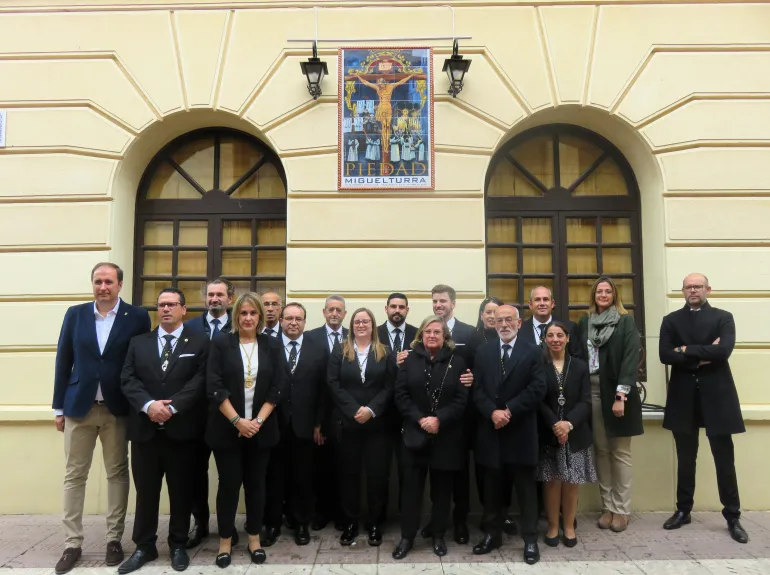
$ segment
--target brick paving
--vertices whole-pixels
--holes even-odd
[[[363,532],[355,546],[345,548],[339,544],[338,533],[330,526],[319,532],[312,532],[311,544],[296,547],[291,533],[286,529],[276,545],[267,549],[268,563],[264,566],[251,566],[243,543],[234,549],[233,566],[225,574],[255,570],[279,574],[322,574],[373,575],[378,573],[467,574],[551,573],[622,574],[730,574],[735,575],[770,574],[770,512],[746,512],[741,521],[752,539],[745,546],[732,541],[720,513],[694,513],[692,524],[676,531],[663,531],[662,524],[668,514],[646,513],[635,516],[626,533],[616,534],[595,527],[596,514],[579,515],[578,545],[570,550],[562,545],[554,549],[541,544],[541,562],[532,568],[522,561],[523,541],[518,537],[505,536],[503,548],[485,556],[473,556],[471,547],[481,537],[477,527],[471,524],[471,545],[458,545],[447,536],[449,554],[441,559],[433,555],[428,541],[418,540],[406,560],[396,563],[390,554],[398,537],[398,525],[387,524],[381,548],[369,547]],[[22,575],[50,574],[62,551],[63,536],[59,516],[24,515],[20,516],[0,516],[0,575],[16,572]],[[104,574],[115,573],[115,569],[104,566],[105,532],[104,518],[88,515],[84,520],[86,532],[82,558],[75,573]],[[221,572],[213,565],[218,540],[213,536],[191,552],[191,574]],[[159,529],[159,560],[140,570],[145,575],[171,573],[167,545],[163,539],[168,527],[168,517],[162,517]],[[133,517],[129,516],[123,543],[127,556],[134,550],[130,535]],[[242,533],[242,517],[236,521]],[[217,529],[212,517],[212,533]]]

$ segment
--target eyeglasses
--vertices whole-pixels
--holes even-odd
[[[281,307],[281,304],[278,302],[264,302],[262,306],[266,308],[271,307]]]
[[[177,307],[178,306],[182,306],[182,304],[177,302],[168,302],[166,303],[158,303],[157,307],[160,309],[166,308],[173,309]]]
[[[300,323],[305,321],[305,319],[300,317],[286,317],[282,318],[288,323]]]
[[[706,287],[703,285],[687,285],[682,287],[683,291],[700,291],[704,289]]]
[[[508,318],[495,318],[495,323],[499,324],[501,325],[506,323],[510,324],[514,324],[520,320],[517,318],[506,317]]]
[[[365,319],[367,320],[356,320],[352,323],[356,326],[366,326],[371,324],[371,320]]]

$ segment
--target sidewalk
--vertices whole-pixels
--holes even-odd
[[[541,543],[541,563],[530,567],[522,561],[523,543],[519,537],[505,537],[503,548],[486,556],[473,556],[471,547],[480,537],[477,526],[471,525],[471,545],[457,545],[447,536],[449,554],[441,560],[433,554],[428,541],[418,540],[414,549],[404,561],[395,562],[390,555],[399,532],[396,524],[387,525],[381,548],[369,547],[363,533],[355,547],[341,547],[332,526],[313,534],[311,544],[302,547],[294,545],[293,536],[286,528],[278,543],[267,549],[268,563],[262,566],[251,566],[243,542],[234,550],[232,568],[222,571],[213,565],[217,549],[217,537],[211,537],[191,552],[190,574],[225,574],[261,573],[314,575],[331,574],[362,575],[416,573],[431,575],[454,574],[533,574],[537,573],[602,575],[612,573],[634,575],[671,573],[677,575],[770,574],[770,512],[746,512],[741,520],[750,537],[749,544],[741,545],[731,539],[719,513],[695,513],[692,524],[668,533],[661,527],[668,514],[647,513],[636,516],[626,532],[618,535],[595,527],[596,514],[586,514],[579,517],[578,533],[579,543],[575,548],[550,548]],[[39,575],[51,573],[62,551],[63,536],[59,516],[0,516],[0,574]],[[89,515],[85,520],[86,530],[83,557],[72,574],[114,575],[117,569],[104,566],[104,518]],[[160,558],[140,571],[142,575],[173,574],[168,561],[168,547],[164,540],[169,519],[161,517],[159,545]],[[130,536],[133,517],[129,517],[123,542],[127,558],[134,548]],[[243,518],[239,517],[237,523],[241,532]],[[212,517],[211,527],[215,532],[215,522]]]

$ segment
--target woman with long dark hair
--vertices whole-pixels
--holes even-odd
[[[498,298],[493,296],[489,296],[482,301],[479,308],[478,321],[477,319],[476,330],[478,345],[482,345],[490,341],[497,341],[499,338],[495,328],[495,312],[498,307],[503,305],[503,301]]]

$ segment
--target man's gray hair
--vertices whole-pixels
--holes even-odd
[[[551,289],[546,286],[542,285],[536,285],[538,286],[533,287],[531,291],[530,292],[530,296],[529,301],[532,301],[534,295],[534,291],[541,288],[547,289],[549,292],[550,299],[553,300],[553,293]]]
[[[345,309],[345,300],[343,296],[334,294],[336,295],[331,295],[326,298],[325,303],[324,309],[328,307],[330,301],[337,301],[341,303],[342,303],[343,309]]]

